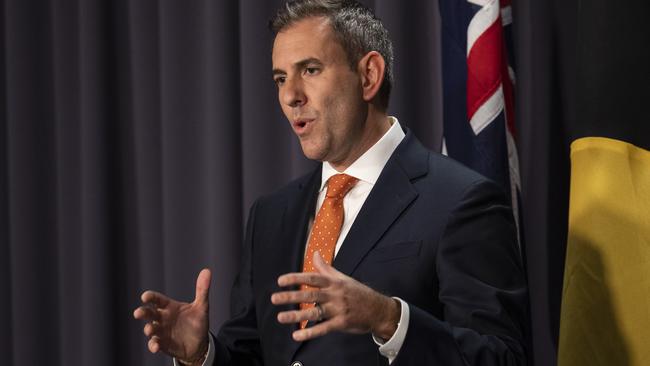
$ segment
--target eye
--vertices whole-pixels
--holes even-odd
[[[320,69],[316,67],[309,67],[305,68],[305,73],[309,75],[315,75],[319,73]]]
[[[278,76],[274,78],[275,85],[276,84],[279,88],[279,86],[283,85],[286,80],[286,77],[284,76]]]

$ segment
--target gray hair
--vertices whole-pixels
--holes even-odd
[[[376,51],[382,55],[386,64],[383,83],[378,93],[380,106],[387,109],[393,81],[393,54],[392,43],[386,29],[373,12],[355,0],[293,0],[286,3],[284,7],[280,8],[269,24],[270,29],[276,34],[285,28],[301,20],[308,18],[321,16],[329,19],[335,35],[345,52],[352,69],[356,70],[357,63],[366,54],[371,51]]]

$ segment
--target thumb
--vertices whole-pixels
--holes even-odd
[[[313,259],[312,262],[314,265],[314,267],[317,271],[319,273],[328,275],[332,275],[336,276],[340,274],[340,272],[330,265],[326,263],[324,259],[320,255],[319,251],[315,251],[313,255]]]
[[[194,302],[201,304],[208,304],[209,296],[209,290],[211,278],[211,273],[209,269],[205,268],[199,273],[197,278],[196,285],[196,291],[195,298]]]

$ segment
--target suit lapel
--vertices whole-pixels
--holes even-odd
[[[289,254],[285,256],[290,262],[281,267],[293,272],[302,270],[303,259],[309,221],[315,209],[316,202],[321,176],[321,168],[315,170],[313,174],[298,187],[299,193],[289,197],[283,223],[282,246],[281,250]]]
[[[412,185],[410,180],[427,173],[428,152],[408,131],[406,136],[384,168],[371,192],[365,202],[333,263],[334,267],[347,275],[351,275],[358,265],[405,209],[417,198],[418,194]]]

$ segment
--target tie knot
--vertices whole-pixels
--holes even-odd
[[[326,196],[332,198],[343,198],[356,183],[358,180],[357,178],[350,176],[346,174],[338,174],[329,178],[327,185],[327,191]]]

